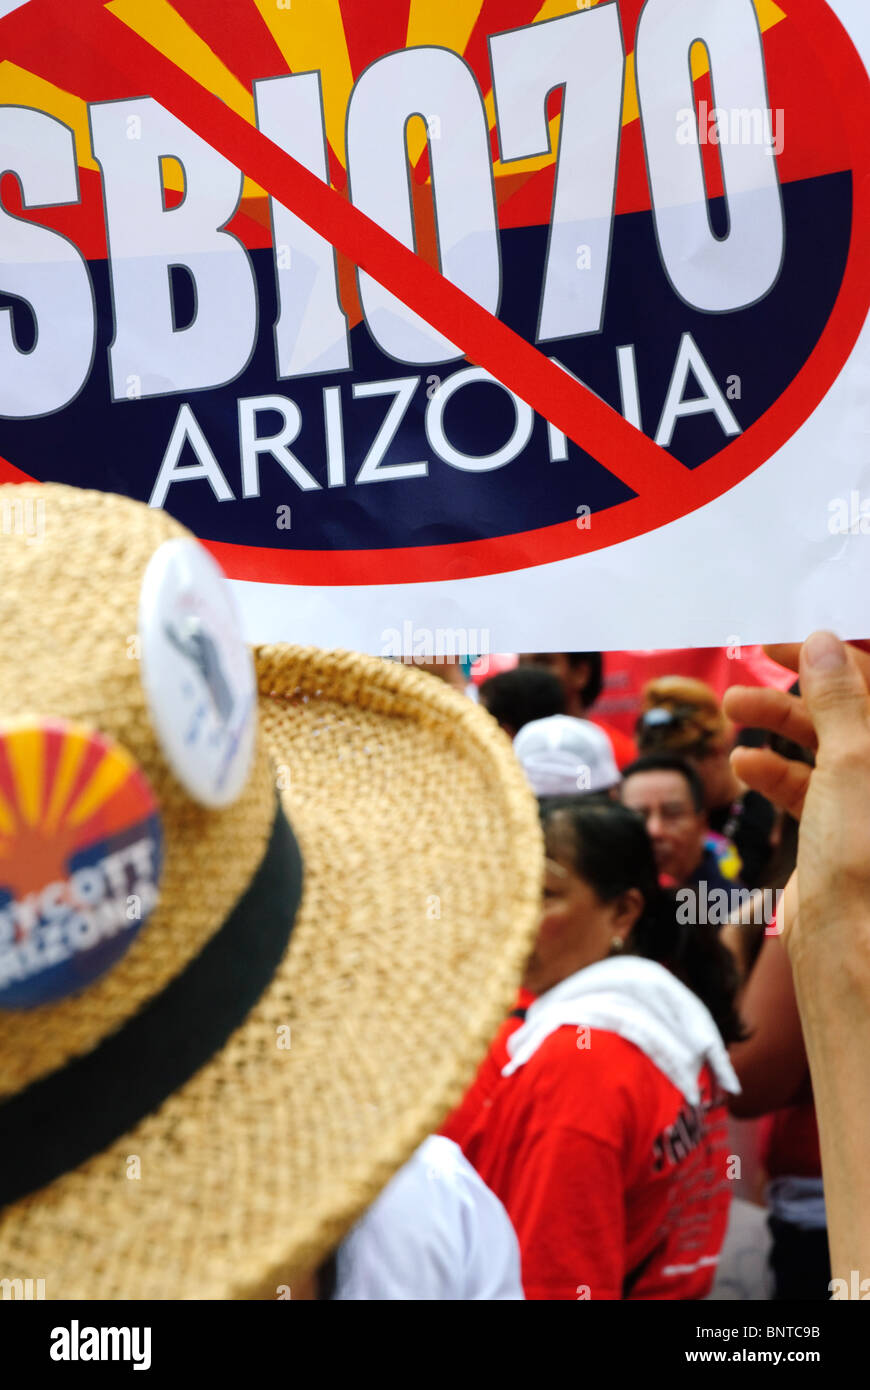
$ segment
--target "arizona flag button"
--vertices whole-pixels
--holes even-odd
[[[139,626],[143,683],[153,724],[165,755],[177,778],[194,799],[209,807],[223,807],[237,798],[244,786],[251,766],[256,730],[256,680],[251,654],[245,642],[229,585],[218,565],[198,542],[184,537],[165,542],[153,555],[144,575],[140,597]]]
[[[28,719],[0,724],[0,1009],[26,1009],[73,994],[103,975],[126,953],[157,901],[163,847],[159,808],[151,787],[132,756],[116,742],[86,727],[58,719]]]

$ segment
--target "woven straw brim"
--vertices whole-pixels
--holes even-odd
[[[486,713],[430,676],[373,658],[292,647],[266,647],[257,652],[263,728],[274,760],[276,780],[306,861],[302,903],[282,965],[244,1024],[200,1072],[127,1136],[79,1169],[1,1213],[0,1277],[45,1279],[46,1298],[94,1299],[271,1298],[327,1255],[418,1144],[457,1103],[510,1003],[533,940],[539,908],[543,855],[536,805],[505,737]]]

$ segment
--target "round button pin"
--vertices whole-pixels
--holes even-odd
[[[0,724],[0,1009],[27,1009],[79,991],[104,974],[126,953],[157,901],[163,849],[159,807],[149,783],[131,755],[116,742],[84,726],[58,719],[29,719]]]
[[[142,678],[151,717],[164,753],[177,778],[194,799],[209,807],[224,807],[237,798],[246,783],[252,761],[256,728],[256,680],[251,654],[244,641],[232,593],[220,567],[195,539],[180,538],[166,542],[153,554],[143,578],[139,610]]]

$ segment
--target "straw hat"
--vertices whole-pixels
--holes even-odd
[[[248,774],[235,801],[208,806],[192,795],[167,751],[136,647],[143,577],[157,548],[188,533],[168,515],[119,497],[56,485],[0,487],[0,516],[27,505],[42,507],[42,538],[4,524],[0,542],[0,738],[12,719],[67,721],[112,742],[152,792],[163,843],[159,898],[125,953],[86,986],[22,1007],[0,1007],[0,1279],[44,1279],[47,1299],[272,1297],[322,1260],[421,1141],[458,1101],[512,999],[535,932],[543,858],[536,806],[505,736],[485,712],[429,676],[375,658],[288,645],[255,650],[260,715]],[[0,890],[9,879],[0,816]]]

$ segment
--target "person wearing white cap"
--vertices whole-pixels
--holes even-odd
[[[514,750],[537,797],[568,795],[609,790],[618,784],[620,777],[609,739],[597,726],[587,720],[565,715],[555,715],[525,724],[514,740]]]

